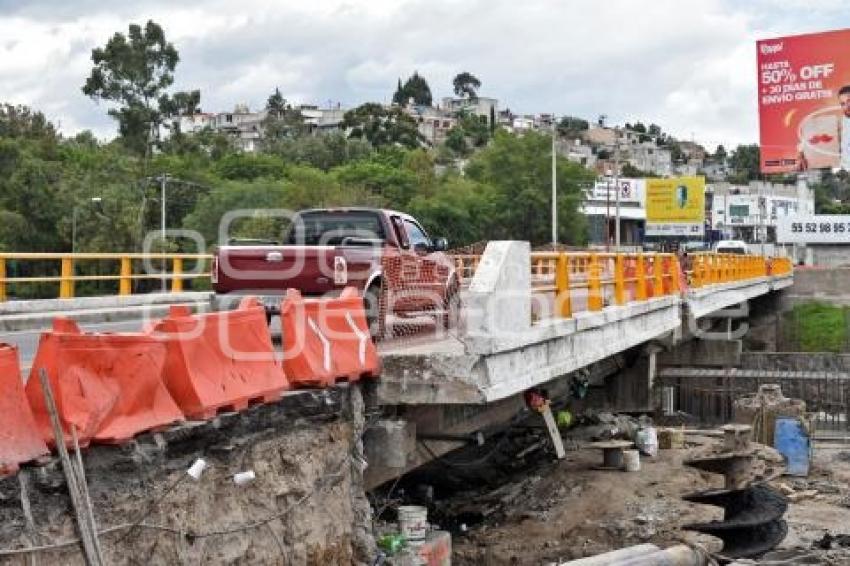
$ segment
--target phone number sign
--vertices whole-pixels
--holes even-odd
[[[777,243],[812,243],[835,244],[850,244],[850,215],[811,215],[807,216],[793,216],[781,217],[777,219]]]

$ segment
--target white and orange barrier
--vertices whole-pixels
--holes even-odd
[[[102,334],[81,332],[75,322],[60,318],[54,320],[53,329],[42,334],[26,388],[27,397],[41,435],[48,444],[54,445],[54,437],[39,377],[39,370],[46,370],[67,444],[71,445],[71,426],[75,427],[81,446],[93,442],[116,443],[128,440],[138,433],[159,428],[183,419],[183,415],[161,380],[166,351],[162,343],[143,333]]]
[[[252,402],[270,402],[278,399],[283,391],[288,388],[287,378],[276,358],[262,305],[254,297],[246,297],[235,310],[193,315],[186,307],[172,307],[168,316],[152,326],[149,334],[165,344],[167,352],[163,374],[163,380],[169,391],[187,417],[198,419],[209,418],[222,409],[241,411]]]
[[[365,377],[376,377],[380,372],[380,360],[368,329],[363,301],[355,288],[347,287],[337,298],[304,299],[297,290],[290,289],[282,301],[280,311],[283,345],[283,367],[292,386],[309,387],[328,387],[339,381],[353,382]]]
[[[48,449],[38,429],[25,394],[21,375],[17,349],[13,346],[6,344],[0,344],[0,384],[3,392],[0,396],[0,476],[16,472],[20,464],[24,463],[48,454]]]

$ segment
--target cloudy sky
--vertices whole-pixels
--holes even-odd
[[[229,110],[236,102],[259,108],[276,85],[290,101],[353,106],[365,101],[389,101],[397,80],[417,70],[427,78],[436,99],[450,93],[451,78],[459,71],[469,70],[483,81],[481,95],[493,96],[516,113],[552,112],[592,118],[605,113],[611,122],[652,121],[681,138],[730,145],[757,141],[755,39],[850,27],[850,10],[839,0],[633,0],[201,0],[193,1],[144,0],[132,2],[101,0],[0,0],[0,100],[30,105],[45,112],[68,134],[89,128],[101,137],[112,137],[115,129],[104,108],[79,91],[91,67],[90,51],[132,22],[157,21],[180,52],[175,88],[201,88],[203,110]]]

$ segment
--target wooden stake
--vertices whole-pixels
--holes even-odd
[[[86,506],[86,517],[97,554],[101,563],[103,563],[102,554],[102,550],[97,532],[97,527],[94,515],[83,464],[77,435],[76,426],[72,423],[71,430],[77,467],[77,478],[82,497]]]
[[[84,556],[88,566],[101,566],[102,562],[93,539],[89,530],[89,525],[84,513],[84,505],[82,501],[76,477],[66,446],[64,437],[51,387],[46,370],[40,367],[39,377],[57,448],[77,521],[77,529],[83,546]]]

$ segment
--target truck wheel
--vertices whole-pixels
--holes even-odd
[[[374,341],[378,341],[386,337],[386,317],[381,304],[382,287],[380,283],[375,283],[370,286],[364,294],[364,307],[368,326],[371,335]]]

